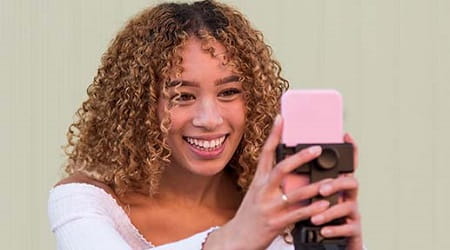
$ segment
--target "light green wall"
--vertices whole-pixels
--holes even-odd
[[[291,0],[239,1],[227,1],[240,8],[265,35],[268,42],[273,46],[275,55],[284,66],[284,76],[296,87],[323,87],[339,89],[344,94],[346,127],[357,139],[361,151],[358,175],[361,183],[360,206],[363,216],[365,240],[370,249],[397,250],[450,249],[450,240],[447,234],[450,223],[450,202],[447,182],[450,178],[449,154],[450,126],[450,1],[446,0]],[[117,30],[132,15],[153,1],[97,0],[0,0],[0,156],[2,160],[0,188],[0,242],[2,249],[55,249],[55,242],[48,228],[46,213],[46,202],[49,188],[57,181],[64,158],[60,146],[65,143],[65,133],[75,111],[85,97],[85,91],[95,72],[101,55]]]

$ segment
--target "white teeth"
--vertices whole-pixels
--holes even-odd
[[[186,141],[190,144],[200,149],[212,150],[222,145],[226,137],[226,136],[219,137],[221,138],[210,140],[201,140],[193,138],[187,137],[186,136]]]

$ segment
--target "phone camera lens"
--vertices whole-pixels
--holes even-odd
[[[339,156],[337,151],[332,148],[325,148],[322,150],[322,154],[317,158],[317,163],[321,168],[326,169],[331,169],[337,166]]]

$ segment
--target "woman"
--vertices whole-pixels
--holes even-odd
[[[309,219],[319,225],[336,218],[347,217],[347,225],[325,228],[322,232],[326,237],[345,236],[349,238],[350,250],[362,249],[361,229],[356,197],[357,181],[351,176],[303,186],[290,190],[283,190],[283,180],[295,167],[320,155],[321,147],[312,147],[286,159],[278,164],[274,165],[274,150],[280,139],[282,120],[278,115],[280,95],[288,88],[288,82],[281,77],[279,64],[271,58],[270,48],[263,42],[262,34],[252,28],[242,14],[232,8],[214,1],[202,1],[191,4],[166,3],[146,10],[131,20],[117,36],[103,57],[96,77],[88,89],[88,98],[77,113],[79,119],[69,127],[67,152],[69,160],[66,169],[69,176],[59,182],[51,192],[49,203],[49,217],[60,249],[225,249],[294,249],[281,236],[287,227],[300,220]],[[346,199],[340,204],[330,208],[328,202],[321,201],[308,205],[299,205],[303,201],[320,194],[326,195],[344,191]]]

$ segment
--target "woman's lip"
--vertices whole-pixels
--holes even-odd
[[[192,145],[185,141],[191,151],[198,157],[202,159],[213,159],[219,157],[222,152],[224,151],[225,147],[226,139],[228,138],[225,138],[225,139],[221,146],[213,150],[209,151],[207,151],[201,150]]]

